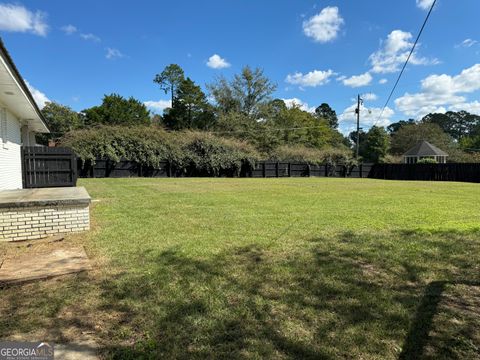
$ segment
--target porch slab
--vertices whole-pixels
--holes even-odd
[[[84,187],[59,187],[55,188],[44,188],[0,191],[0,241],[20,241],[44,238],[50,235],[74,232],[87,231],[90,227],[89,207],[91,199],[88,193]]]
[[[31,207],[54,206],[83,205],[90,205],[91,199],[87,191],[84,187],[56,187],[54,188],[24,189],[0,191],[0,208],[12,208]]]
[[[49,278],[57,276],[81,272],[91,270],[91,264],[83,248],[74,248],[72,249],[57,249],[41,253],[35,253],[32,257],[32,253],[28,252],[12,258],[6,258],[0,268],[0,285],[15,284],[30,281]]]

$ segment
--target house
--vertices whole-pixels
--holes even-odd
[[[35,146],[35,133],[48,133],[49,130],[44,119],[25,82],[21,76],[2,41],[0,39],[0,190],[13,189],[22,189],[21,146]]]
[[[49,129],[25,82],[21,76],[2,41],[0,39],[0,241],[15,241],[39,239],[53,234],[84,231],[88,230],[90,226],[89,208],[91,200],[85,188],[81,187],[51,187],[30,189],[23,189],[22,160],[22,147],[36,145],[35,138],[35,133],[48,133]],[[44,186],[53,186],[50,182]]]
[[[426,159],[432,159],[439,163],[446,163],[447,158],[448,154],[442,150],[426,141],[419,141],[415,146],[410,149],[403,155],[404,159],[404,163],[408,164],[412,164],[416,163],[421,160]]]

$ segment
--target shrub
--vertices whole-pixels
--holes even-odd
[[[84,163],[89,161],[94,164],[96,159],[105,159],[116,163],[123,159],[137,162],[142,165],[157,167],[161,161],[167,160],[171,161],[180,155],[178,145],[171,141],[170,137],[162,128],[142,126],[131,127],[115,126],[100,126],[89,129],[72,131],[66,134],[60,141],[60,145],[71,148]]]
[[[296,161],[307,162],[311,164],[322,164],[326,163],[331,165],[342,164],[349,165],[354,163],[352,156],[351,150],[344,148],[329,148],[319,149],[302,146],[283,145],[275,149],[270,155],[270,159],[280,161]]]
[[[431,158],[424,158],[419,160],[418,159],[417,164],[436,164],[438,163],[435,159]]]
[[[71,148],[82,161],[84,165],[88,162],[94,164],[97,159],[109,160],[116,164],[122,160],[133,161],[143,166],[158,167],[161,162],[166,161],[170,163],[177,173],[199,176],[238,175],[243,167],[253,167],[259,156],[255,149],[247,143],[235,140],[221,138],[209,133],[201,132],[169,132],[157,127],[145,127],[100,126],[93,128],[69,132],[61,140],[60,145]]]
[[[191,175],[208,176],[212,175],[217,176],[221,175],[238,176],[242,168],[250,168],[254,166],[255,162],[259,160],[259,155],[253,147],[247,143],[238,140],[221,138],[210,133],[200,132],[187,132],[176,133],[175,136],[180,144],[183,157],[181,168]]]

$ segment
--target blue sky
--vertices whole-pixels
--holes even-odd
[[[480,33],[478,29],[479,0],[439,0],[412,60],[383,116],[379,120],[379,113],[433,0],[295,1],[222,0],[188,1],[77,1],[47,0],[40,1],[0,2],[0,32],[20,71],[33,89],[34,94],[40,103],[47,99],[68,105],[77,111],[99,104],[104,94],[115,92],[125,96],[133,96],[146,103],[155,111],[160,112],[168,103],[169,96],[161,92],[151,80],[169,63],[178,63],[191,78],[203,87],[218,75],[233,76],[245,65],[263,68],[267,76],[279,86],[274,96],[310,109],[326,101],[340,114],[342,131],[349,131],[353,125],[353,100],[358,93],[364,94],[365,106],[362,112],[362,125],[365,129],[374,124],[384,125],[400,119],[418,118],[429,112],[465,109],[480,114]]]

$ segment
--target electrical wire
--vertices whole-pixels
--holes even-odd
[[[391,99],[400,80],[406,68],[411,57],[412,56],[425,27],[432,12],[437,1],[438,0],[434,0],[426,17],[419,32],[410,52],[404,64],[394,85],[380,114],[375,123],[375,125],[379,122],[388,104]]]

